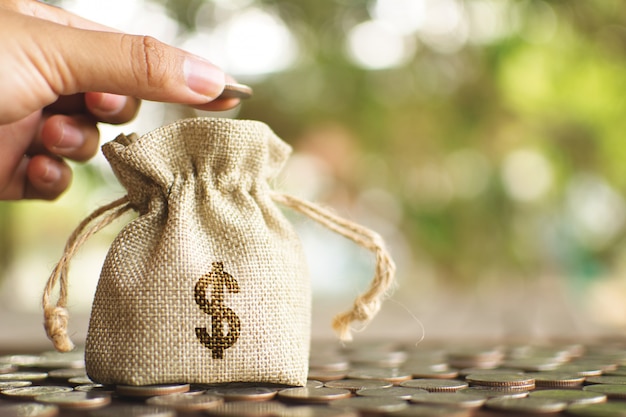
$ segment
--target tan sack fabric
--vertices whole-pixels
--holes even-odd
[[[196,383],[215,383],[241,381],[304,385],[307,377],[310,336],[311,297],[306,264],[299,240],[293,228],[276,205],[276,201],[300,211],[375,252],[378,260],[375,278],[369,291],[356,301],[352,310],[337,318],[335,325],[344,338],[349,338],[349,323],[354,320],[368,321],[380,306],[380,299],[391,283],[394,268],[378,235],[333,215],[309,203],[273,192],[268,182],[276,176],[290,153],[290,147],[282,141],[264,123],[229,119],[198,118],[179,121],[155,130],[141,137],[122,135],[102,148],[116,175],[128,192],[127,196],[99,209],[81,223],[69,240],[63,257],[53,272],[44,294],[44,310],[48,335],[59,350],[69,350],[73,346],[67,335],[66,289],[69,260],[87,238],[131,208],[139,215],[124,227],[112,243],[102,269],[93,305],[87,338],[85,358],[88,376],[96,382],[110,384],[146,385],[177,382]],[[50,301],[51,292],[59,281],[60,295],[55,306]]]

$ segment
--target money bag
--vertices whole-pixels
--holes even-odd
[[[166,125],[141,137],[121,135],[101,148],[127,194],[89,215],[70,236],[63,255],[49,279],[43,297],[45,328],[57,350],[68,351],[74,346],[67,335],[68,312],[66,308],[69,260],[89,237],[130,210],[137,215],[123,227],[111,245],[103,265],[92,308],[85,348],[86,372],[92,380],[105,384],[147,385],[182,382],[189,383],[262,382],[304,386],[306,382],[310,341],[311,297],[306,261],[297,234],[278,205],[289,207],[308,216],[376,253],[376,273],[369,290],[360,296],[349,311],[336,317],[334,325],[344,339],[349,338],[352,320],[368,321],[379,308],[381,299],[392,283],[394,266],[379,235],[313,204],[272,190],[271,184],[292,151],[267,125],[256,121],[210,118],[192,118]],[[60,286],[57,303],[51,300],[56,285]]]

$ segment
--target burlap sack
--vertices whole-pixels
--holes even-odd
[[[46,330],[58,349],[67,350],[73,347],[67,336],[66,288],[69,259],[86,239],[131,208],[139,215],[123,228],[112,244],[104,263],[94,300],[87,337],[85,358],[88,375],[97,383],[143,385],[177,382],[210,383],[241,381],[304,385],[307,377],[310,331],[311,298],[306,264],[299,241],[292,227],[276,205],[274,200],[302,212],[376,252],[377,271],[371,290],[358,299],[351,311],[336,319],[335,327],[347,337],[351,320],[368,320],[379,308],[381,295],[389,286],[393,277],[393,266],[378,236],[313,205],[272,191],[268,182],[281,170],[291,148],[281,140],[263,122],[200,118],[180,121],[156,130],[142,137],[122,135],[102,148],[116,175],[128,192],[127,196],[100,209],[84,220],[69,240],[64,255],[50,278],[44,296]],[[50,301],[50,293],[60,279],[60,297],[55,307]]]

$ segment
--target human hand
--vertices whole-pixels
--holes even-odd
[[[224,110],[236,106],[238,99],[216,99],[225,87],[225,74],[206,60],[148,37],[125,34],[79,17],[61,9],[33,0],[0,0],[0,200],[13,200],[26,198],[55,199],[70,185],[72,172],[65,159],[86,161],[97,153],[99,138],[96,122],[123,123],[132,119],[138,110],[140,99],[187,104],[205,110]]]

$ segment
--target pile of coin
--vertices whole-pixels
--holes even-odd
[[[309,381],[305,387],[291,387],[258,383],[235,383],[215,385],[198,385],[182,383],[147,386],[107,386],[91,381],[85,373],[82,352],[66,354],[46,353],[39,355],[7,355],[0,357],[0,416],[40,417],[63,416],[120,417],[228,416],[275,417],[444,416],[454,417],[509,416],[544,414],[590,417],[626,417],[626,341],[610,341],[584,346],[579,344],[523,345],[491,345],[463,347],[440,344],[409,346],[387,342],[360,343],[343,347],[330,343],[315,343],[311,350]]]

